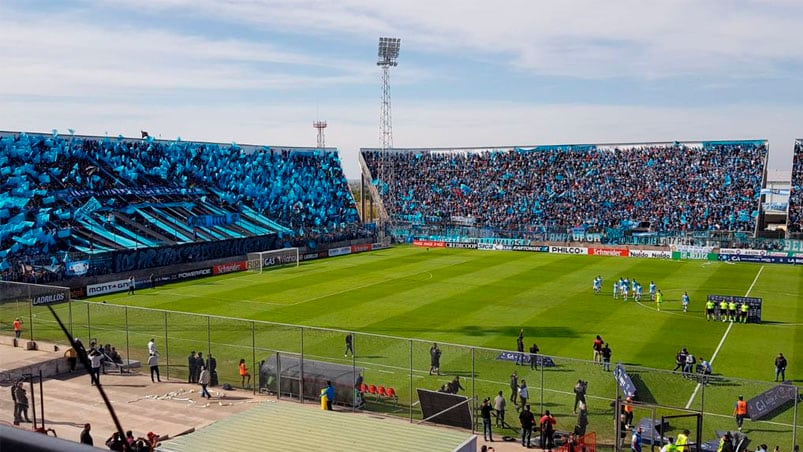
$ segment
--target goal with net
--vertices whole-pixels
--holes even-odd
[[[261,272],[267,268],[288,265],[299,266],[300,258],[299,248],[293,247],[268,251],[247,253],[247,267],[249,271]]]

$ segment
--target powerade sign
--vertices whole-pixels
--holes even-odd
[[[582,247],[577,247],[555,246],[549,246],[549,252],[556,254],[581,255],[588,255],[588,248]]]
[[[41,305],[45,305],[54,304],[66,301],[67,297],[65,293],[55,293],[53,294],[40,295],[33,298],[32,303],[34,306]]]
[[[191,279],[199,277],[211,275],[213,270],[210,268],[205,268],[186,272],[181,272],[176,274],[176,278],[174,279],[180,280],[187,279]]]

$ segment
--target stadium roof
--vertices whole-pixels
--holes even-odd
[[[163,442],[159,450],[169,452],[186,452],[202,450],[260,450],[274,444],[284,450],[329,450],[376,451],[379,447],[384,452],[406,452],[414,450],[447,451],[456,450],[473,441],[474,436],[466,432],[448,428],[418,425],[403,419],[378,417],[375,413],[370,414],[350,411],[323,411],[315,404],[300,404],[292,402],[265,402],[252,409],[217,422],[194,433]]]

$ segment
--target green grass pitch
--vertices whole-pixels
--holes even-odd
[[[528,380],[535,411],[542,406],[558,414],[559,428],[569,431],[574,425],[572,385],[579,378],[589,380],[589,430],[598,431],[603,440],[611,436],[612,412],[609,401],[616,393],[612,376],[586,361],[592,358],[591,341],[599,333],[613,350],[613,362],[671,370],[677,350],[684,347],[697,356],[713,360],[714,373],[724,377],[721,382],[701,388],[676,374],[633,370],[646,402],[705,411],[704,439],[712,439],[714,429],[733,429],[732,404],[742,391],[747,398],[773,386],[773,359],[781,351],[790,362],[786,378],[801,382],[799,360],[803,355],[802,267],[696,261],[671,261],[531,253],[402,247],[308,262],[262,273],[241,273],[141,290],[133,296],[118,294],[92,299],[93,337],[117,336],[124,325],[118,310],[108,306],[110,319],[98,313],[97,302],[212,315],[356,331],[357,366],[366,368],[366,382],[395,386],[401,395],[399,407],[378,407],[407,416],[413,387],[437,388],[452,375],[475,376],[473,388],[470,379],[464,380],[467,391],[481,399],[502,390],[508,395],[508,378],[513,369]],[[251,361],[252,324],[211,318],[208,337],[206,320],[170,313],[171,363],[181,364],[190,349],[212,350],[235,380],[236,361],[241,356]],[[763,325],[707,322],[703,313],[706,294],[748,295],[763,298]],[[523,327],[526,347],[536,342],[544,355],[556,356],[557,367],[538,372],[496,359],[498,352],[490,349],[515,350],[515,337]],[[260,353],[277,350],[300,351],[300,334],[291,327],[256,326],[253,336]],[[308,330],[303,337],[305,354],[348,364],[343,357],[343,334]],[[791,444],[792,407],[761,423],[746,423],[752,438],[763,439],[766,443]],[[128,312],[130,354],[138,358],[149,336],[163,329],[162,317]],[[620,277],[636,278],[644,286],[646,299],[639,303],[612,299],[611,282]],[[469,349],[443,345],[442,377],[427,375],[429,342],[476,346],[473,358]],[[646,288],[652,279],[665,294],[665,302],[660,313],[648,299]],[[594,296],[591,281],[599,274],[604,280],[602,294]],[[682,312],[680,298],[685,290],[692,297],[688,313]],[[424,340],[411,341],[382,339],[360,332]],[[636,411],[636,419],[651,416],[647,409]],[[77,326],[82,320],[81,312],[73,313]],[[411,359],[416,371],[409,372]],[[739,380],[761,380],[767,384]]]

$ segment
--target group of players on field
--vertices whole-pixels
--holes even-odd
[[[618,299],[621,297],[623,301],[627,301],[631,294],[634,301],[639,302],[642,300],[643,289],[641,284],[635,279],[621,278],[613,283],[613,298]],[[654,281],[650,281],[648,288],[649,292],[650,301],[655,303],[659,312],[664,300],[664,296],[662,291],[658,289]],[[602,276],[597,276],[593,282],[593,288],[595,295],[600,294],[602,287]],[[689,301],[689,295],[685,291],[681,299],[683,312],[687,312]]]
[[[738,305],[734,300],[729,301],[723,300],[717,303],[709,299],[706,303],[706,320],[728,321],[740,323],[746,323],[748,318],[749,306],[745,301]],[[613,298],[627,301],[631,294],[634,301],[638,302],[642,301],[642,286],[636,279],[621,278],[613,283]],[[660,311],[664,300],[662,291],[656,287],[655,281],[650,281],[648,288],[650,301],[656,303],[657,310]],[[593,281],[593,288],[595,295],[599,295],[602,289],[602,276],[596,276]],[[687,312],[690,299],[688,294],[685,290],[681,298],[683,312]]]

